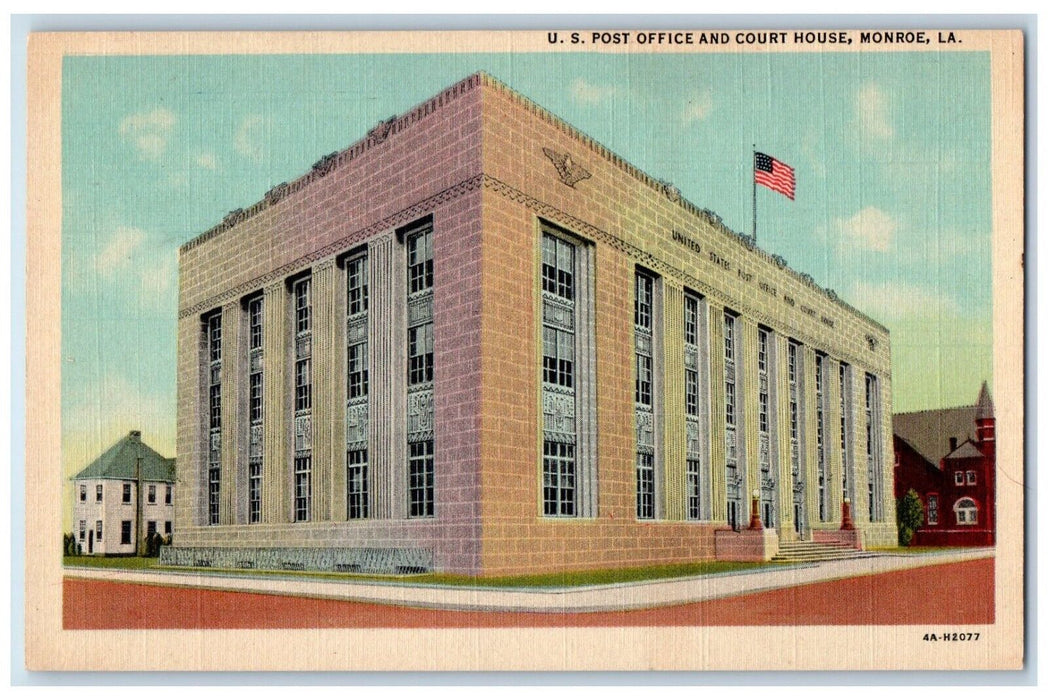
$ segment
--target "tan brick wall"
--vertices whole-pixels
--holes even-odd
[[[713,555],[712,530],[725,519],[722,308],[740,312],[738,395],[742,398],[744,432],[738,443],[747,474],[745,502],[758,482],[757,446],[756,329],[758,322],[805,345],[806,372],[814,371],[814,347],[837,359],[848,361],[857,373],[873,370],[886,390],[890,385],[887,331],[723,230],[714,221],[671,199],[655,184],[551,116],[500,87],[486,85],[483,96],[484,212],[484,276],[482,468],[483,569],[488,573],[636,565],[709,558]],[[540,216],[595,244],[599,507],[597,519],[541,518],[540,308],[537,293]],[[635,517],[635,456],[633,414],[633,272],[637,263],[662,275],[664,328],[663,455],[658,493],[665,499],[662,522],[638,522]],[[681,291],[685,286],[705,295],[709,306],[711,463],[713,524],[680,523],[683,513],[682,376],[680,336]],[[826,439],[834,478],[827,487],[829,524],[840,524],[839,422],[834,373],[826,384]],[[817,522],[814,440],[814,381],[810,373],[805,388],[808,405],[807,484],[809,524]],[[779,442],[779,502],[781,523],[792,523],[788,439]],[[591,174],[571,186],[562,182],[543,148],[566,155]],[[779,396],[779,431],[788,431],[787,395]],[[674,233],[702,247],[700,253],[674,239]],[[780,371],[785,372],[785,345],[781,344]]]

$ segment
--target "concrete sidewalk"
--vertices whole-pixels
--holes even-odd
[[[164,571],[145,571],[67,567],[65,577],[134,583],[387,604],[414,607],[461,610],[565,613],[641,609],[698,602],[837,579],[855,577],[933,565],[994,557],[994,548],[985,548],[922,554],[873,554],[868,557],[683,578],[564,588],[507,588],[454,586],[405,582],[337,581],[294,576]]]

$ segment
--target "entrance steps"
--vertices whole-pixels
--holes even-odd
[[[828,561],[871,557],[877,554],[870,552],[853,548],[844,544],[829,542],[793,541],[780,543],[778,553],[770,560],[774,562],[787,562],[791,563]]]

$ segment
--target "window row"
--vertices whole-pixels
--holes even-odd
[[[133,484],[129,483],[125,483],[121,485],[121,502],[124,504],[129,504],[133,502]],[[146,487],[146,503],[155,505],[158,501],[158,488],[156,484],[148,484]],[[167,484],[164,488],[164,505],[172,505],[173,497],[173,487]],[[103,502],[104,496],[104,486],[98,483],[95,487],[95,502],[99,503]],[[79,498],[80,502],[87,502],[88,488],[86,484],[80,484],[79,489]]]

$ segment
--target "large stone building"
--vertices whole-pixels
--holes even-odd
[[[474,74],[400,117],[381,123],[348,149],[322,158],[300,179],[275,186],[263,199],[183,246],[180,253],[177,545],[163,554],[171,564],[495,574],[630,566],[720,558],[769,558],[782,540],[801,538],[889,545],[896,540],[892,492],[889,336],[887,330],[687,201],[671,185],[655,180],[545,110],[485,74]],[[847,499],[856,529],[840,530]],[[751,496],[760,517],[751,530]]]
[[[142,441],[140,431],[134,430],[119,440],[74,477],[73,534],[83,555],[132,555],[147,551],[146,543],[156,532],[168,538],[172,535],[174,510],[175,460],[163,457]]]

